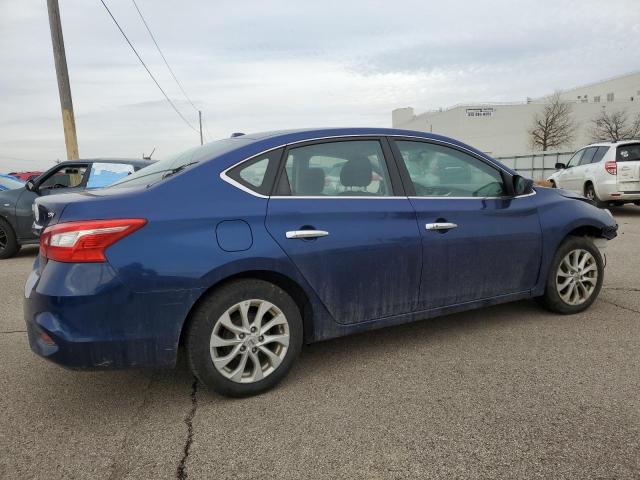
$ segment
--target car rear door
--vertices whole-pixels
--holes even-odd
[[[636,193],[640,194],[640,143],[635,143],[631,144],[626,144],[618,146],[616,150],[617,184],[618,190],[623,193]]]
[[[405,188],[416,211],[422,241],[423,261],[422,278],[419,297],[419,308],[426,310],[528,291],[536,285],[541,259],[542,237],[534,195],[513,198],[505,197],[504,177],[498,168],[472,153],[450,146],[408,138],[391,140],[392,148],[397,158]]]
[[[414,211],[408,198],[403,194],[400,179],[384,138],[361,137],[313,141],[288,147],[284,154],[275,194],[269,199],[266,228],[296,266],[337,322],[347,324],[374,320],[415,310],[422,262],[420,240]]]

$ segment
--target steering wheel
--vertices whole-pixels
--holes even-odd
[[[502,183],[496,181],[483,186],[472,193],[473,196],[475,197],[482,196],[480,197],[491,196],[500,196],[503,192]]]
[[[416,194],[423,196],[449,196],[452,194],[451,190],[445,187],[441,186],[426,186],[419,184],[415,184]]]

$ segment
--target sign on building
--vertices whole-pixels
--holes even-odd
[[[466,108],[466,117],[489,117],[493,116],[494,111],[494,107],[481,107],[477,108]]]

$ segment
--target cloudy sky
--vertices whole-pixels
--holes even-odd
[[[217,139],[239,130],[245,132],[311,126],[390,126],[392,109],[409,105],[421,111],[468,101],[499,101],[522,100],[640,69],[640,8],[635,0],[583,1],[419,1],[331,0],[317,1],[136,0],[167,59],[195,105],[204,112],[206,138]],[[199,136],[176,115],[133,54],[99,0],[60,0],[61,13],[81,157],[118,156],[135,158],[156,148],[155,159],[198,144]],[[66,156],[45,0],[0,0],[0,161],[5,168],[40,168]],[[193,125],[197,125],[197,114],[172,79],[130,0],[105,0],[118,21],[171,98]]]

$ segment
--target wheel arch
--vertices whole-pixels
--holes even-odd
[[[218,281],[203,291],[195,302],[194,302],[186,316],[181,329],[179,340],[179,346],[184,346],[184,338],[192,317],[193,313],[203,301],[221,287],[231,282],[244,279],[256,279],[265,281],[274,284],[286,292],[294,301],[298,307],[303,321],[303,331],[305,343],[308,342],[313,333],[313,310],[311,302],[308,295],[300,285],[288,276],[278,272],[266,270],[247,270],[230,275]]]

